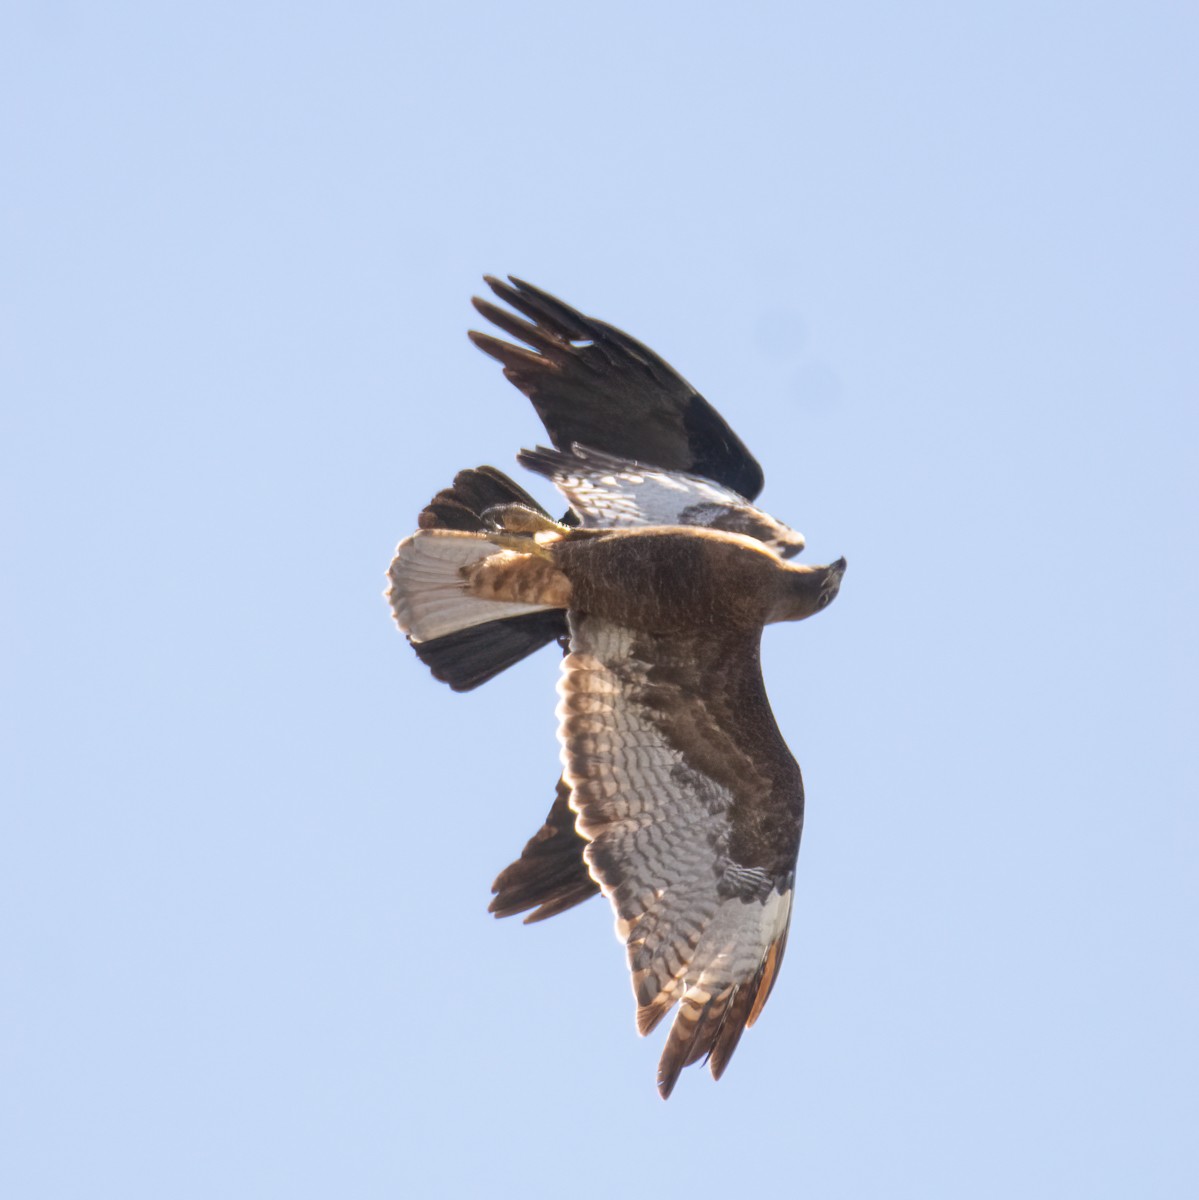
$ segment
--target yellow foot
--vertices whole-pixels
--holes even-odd
[[[523,555],[538,557],[551,562],[555,559],[550,546],[542,540],[546,535],[534,535],[523,533],[515,533],[499,530],[499,531],[485,533],[487,540],[500,549],[511,551]],[[558,536],[553,536],[552,541],[559,541]]]
[[[563,537],[570,532],[570,528],[522,504],[512,503],[489,507],[481,515],[484,521],[494,526],[497,530],[507,533],[528,535],[542,533],[552,533]]]

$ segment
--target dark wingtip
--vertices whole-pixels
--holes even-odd
[[[542,290],[515,275],[510,274],[506,277],[511,285],[519,290],[531,293],[541,294]]]
[[[471,332],[472,343],[503,365],[506,377],[533,402],[552,442],[561,449],[578,440],[620,457],[713,479],[751,501],[762,491],[762,468],[717,411],[658,354],[613,326],[586,315],[550,293],[511,273],[505,281],[491,274],[482,276],[493,295],[521,315],[514,317],[475,297],[474,308],[498,329],[541,352],[537,354],[509,342]]]
[[[555,609],[550,612],[523,614],[475,626],[423,642],[410,642],[414,651],[435,678],[457,692],[471,691],[529,655],[566,635],[564,615]]]
[[[559,780],[553,804],[542,826],[526,844],[519,858],[500,873],[492,885],[493,898],[488,911],[501,918],[532,910],[524,919],[526,924],[536,922],[565,911],[599,893],[599,886],[590,875],[583,853],[586,842],[576,831],[574,813],[569,804],[570,790],[563,780]]]
[[[668,1100],[674,1089],[680,1075],[682,1067],[681,1063],[669,1072],[659,1071],[657,1090],[662,1100]]]

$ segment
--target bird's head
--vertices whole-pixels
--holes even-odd
[[[847,559],[843,556],[833,563],[818,569],[823,575],[817,599],[817,611],[826,607],[836,598],[847,566]]]
[[[842,557],[830,564],[819,566],[786,564],[786,587],[771,617],[771,621],[801,620],[827,607],[837,596],[847,564],[846,558]]]

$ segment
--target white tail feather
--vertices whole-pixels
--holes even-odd
[[[397,624],[413,641],[422,642],[494,620],[545,610],[551,606],[480,598],[467,593],[463,569],[490,556],[502,553],[483,533],[445,530],[428,530],[418,532],[401,542],[388,572],[392,583],[388,596]]]

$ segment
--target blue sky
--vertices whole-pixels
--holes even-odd
[[[751,4],[739,12],[701,5],[87,5],[12,3],[0,29],[3,429],[5,802],[0,855],[0,1191],[17,1197],[588,1196],[740,1187],[816,1197],[1179,1196],[1194,1188],[1197,1054],[1197,463],[1196,12],[1186,4]],[[766,507],[807,534],[809,561],[850,560],[840,599],[812,622],[768,630],[763,657],[775,713],[806,774],[808,810],[788,957],[770,1004],[718,1085],[693,1068],[664,1105],[652,1086],[660,1039],[638,1040],[622,953],[599,901],[533,929],[487,916],[489,884],[542,819],[556,775],[552,652],[465,697],[434,684],[396,633],[381,597],[384,567],[425,501],[463,466],[512,461],[542,434],[529,406],[464,338],[482,272],[519,274],[650,343],[713,401],[766,467]]]

